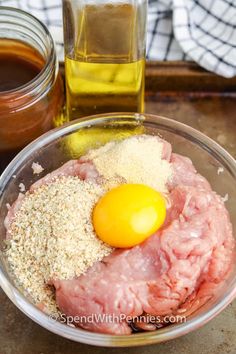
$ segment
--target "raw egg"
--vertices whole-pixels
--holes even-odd
[[[163,225],[166,215],[166,205],[164,197],[157,191],[145,185],[139,184],[125,184],[112,189],[101,198],[96,205],[93,212],[93,223],[96,234],[104,242],[114,247],[121,248],[126,248],[134,246],[142,242],[156,231]]]

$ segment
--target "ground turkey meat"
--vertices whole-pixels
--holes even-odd
[[[51,280],[56,290],[56,300],[61,312],[69,316],[86,316],[102,314],[111,315],[139,316],[145,313],[158,316],[177,314],[181,309],[182,313],[190,314],[209,299],[215,292],[226,276],[233,258],[234,242],[231,225],[228,213],[221,198],[212,190],[206,179],[197,173],[190,159],[171,152],[170,144],[164,142],[163,157],[172,164],[173,175],[168,184],[168,202],[167,217],[163,227],[143,243],[130,249],[116,250],[100,262],[95,263],[83,276],[69,280]],[[59,169],[48,175],[31,186],[31,192],[44,183],[50,183],[56,176],[77,175],[84,179],[99,179],[98,172],[91,161],[82,160],[70,161]],[[124,318],[122,321],[114,323],[107,321],[84,321],[79,325],[85,329],[96,332],[115,334],[131,334],[131,328]],[[5,222],[7,229],[15,212],[20,206],[24,196],[20,195],[17,202],[12,207]]]
[[[76,279],[63,281],[54,280],[57,302],[63,313],[72,316],[87,316],[98,314],[138,316],[145,312],[152,315],[159,315],[176,314],[181,307],[181,313],[190,314],[210,298],[224,279],[229,269],[233,257],[234,241],[228,213],[221,198],[211,188],[206,179],[197,173],[190,159],[173,153],[169,157],[174,171],[172,180],[169,184],[170,193],[168,197],[170,205],[164,227],[142,244],[127,250],[116,250],[102,261],[97,263],[85,274]],[[118,323],[111,323],[107,321],[89,323],[85,321],[79,325],[88,330],[104,333],[119,334],[130,334],[131,330],[128,323],[124,320]]]

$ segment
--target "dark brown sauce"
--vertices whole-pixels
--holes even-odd
[[[45,61],[39,52],[30,46],[18,41],[11,40],[5,39],[1,39],[0,42],[0,92],[2,92],[16,89],[28,83],[32,80],[39,74],[43,67],[45,63]]]
[[[13,155],[23,147],[36,138],[52,128],[56,120],[61,117],[61,110],[63,103],[63,90],[62,81],[60,75],[54,80],[56,73],[56,67],[52,67],[50,73],[52,74],[48,80],[40,76],[46,66],[46,60],[41,53],[26,43],[20,41],[9,39],[0,39],[0,168],[2,168]],[[41,84],[33,81],[37,75],[41,78]],[[23,86],[25,91],[20,90]]]
[[[40,71],[36,66],[32,65],[32,63],[25,61],[24,58],[15,57],[13,53],[8,55],[0,55],[0,92],[11,90],[18,88],[24,85],[36,77]]]

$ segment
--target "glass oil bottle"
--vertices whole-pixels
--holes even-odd
[[[63,7],[65,50],[65,67],[67,102],[67,114],[70,120],[89,115],[110,112],[144,112],[145,51],[146,29],[147,0],[132,1],[126,0],[84,0],[63,0]]]

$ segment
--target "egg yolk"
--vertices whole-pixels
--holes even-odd
[[[164,223],[166,215],[166,204],[162,195],[155,190],[145,185],[139,184],[124,184],[111,190],[102,197],[95,206],[93,213],[93,223],[96,234],[104,242],[114,247],[121,248],[126,248],[134,246],[142,242],[160,228]]]

